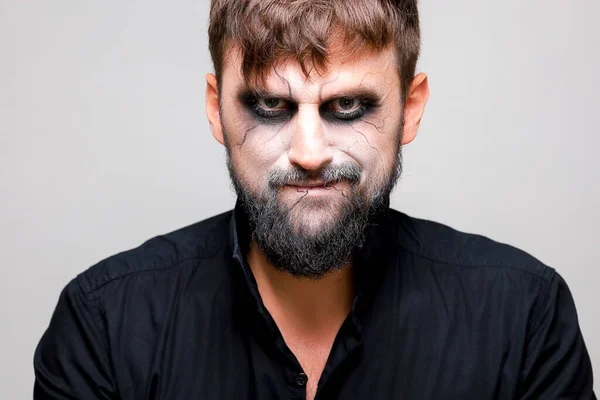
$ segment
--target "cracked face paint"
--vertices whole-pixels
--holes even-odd
[[[307,79],[297,65],[292,62],[279,64],[267,78],[263,87],[249,87],[242,77],[238,60],[235,56],[230,57],[223,71],[219,96],[221,122],[227,146],[230,170],[237,191],[258,206],[270,203],[272,208],[276,208],[279,222],[271,221],[271,231],[281,224],[287,225],[287,232],[278,234],[291,241],[318,239],[336,242],[328,233],[354,224],[357,231],[354,241],[358,241],[372,208],[386,201],[400,171],[400,143],[402,128],[402,110],[400,81],[393,49],[379,53],[359,52],[348,58],[340,54],[332,54],[328,70],[320,74],[314,73]],[[353,243],[345,243],[345,249],[350,251]],[[265,209],[256,215],[267,215]],[[313,268],[317,272],[328,268]],[[364,222],[355,224],[357,218]]]

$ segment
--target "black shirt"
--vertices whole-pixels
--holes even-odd
[[[578,324],[575,308],[569,289],[558,273],[522,251],[480,236],[461,233],[437,223],[420,220],[392,210],[367,232],[366,246],[356,255],[354,270],[357,293],[350,313],[339,330],[318,385],[317,399],[593,399],[591,365]],[[77,276],[63,291],[49,326],[36,349],[34,361],[36,377],[34,393],[35,399],[305,399],[306,377],[262,301],[256,283],[244,256],[249,240],[240,210],[229,212],[151,240],[135,249],[110,257]]]

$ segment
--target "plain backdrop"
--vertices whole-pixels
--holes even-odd
[[[211,137],[204,111],[205,73],[212,71],[207,42],[208,0],[157,1],[153,0],[0,0],[0,327],[0,396],[5,399],[32,398],[34,348],[47,326],[61,289],[78,273],[111,254],[137,246],[150,237],[173,230],[231,208],[235,204],[224,162],[224,149]],[[421,0],[420,6],[424,48],[418,69],[429,74],[431,95],[417,140],[405,148],[405,172],[392,201],[394,207],[417,217],[436,220],[464,231],[479,233],[524,249],[555,269],[567,280],[575,299],[581,327],[599,380],[600,376],[600,234],[600,168],[598,164],[600,113],[600,2],[596,0],[453,0]]]

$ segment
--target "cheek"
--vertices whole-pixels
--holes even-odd
[[[232,161],[238,175],[244,182],[253,186],[266,184],[267,173],[286,153],[285,140],[281,137],[287,130],[285,124],[274,125],[257,122],[242,111],[234,113],[222,113],[228,116],[227,120],[223,120]]]
[[[359,120],[349,123],[330,125],[327,128],[328,135],[331,139],[330,144],[337,149],[358,162],[363,167],[364,180],[381,179],[382,175],[387,175],[395,164],[397,157],[397,149],[400,132],[400,115],[390,115],[385,118],[377,115],[365,117]]]

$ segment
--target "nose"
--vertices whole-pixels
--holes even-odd
[[[299,107],[293,126],[294,131],[288,153],[288,157],[291,164],[304,170],[315,171],[322,169],[332,162],[333,156],[331,149],[325,139],[323,126],[318,108],[319,107]]]

